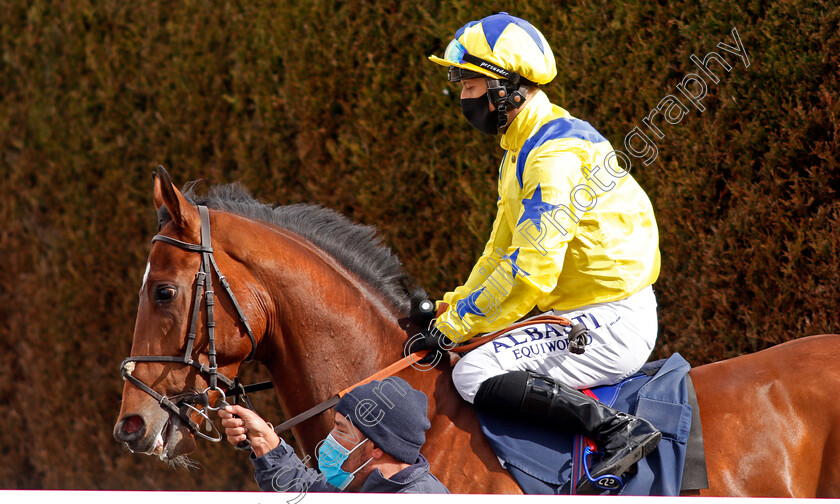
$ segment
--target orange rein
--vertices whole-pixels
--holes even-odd
[[[278,434],[334,406],[339,399],[355,388],[375,380],[381,380],[391,376],[421,360],[429,354],[431,350],[421,350],[404,357],[379,371],[346,388],[330,398],[320,403],[288,420],[274,429]],[[504,329],[479,337],[474,338],[469,344],[459,345],[449,350],[461,353],[469,351],[517,328],[538,323],[551,323],[570,327],[571,321],[564,317],[549,315],[540,315],[516,323]]]
[[[551,315],[541,315],[517,322],[504,329],[478,337],[472,339],[470,343],[456,346],[448,350],[458,353],[466,353],[507,333],[518,328],[539,323],[551,323],[566,326],[570,326],[571,322],[568,318]],[[338,397],[343,397],[347,393],[357,387],[375,380],[380,380],[393,375],[419,361],[429,354],[430,350],[423,350],[413,353],[407,356],[343,390],[338,393]]]

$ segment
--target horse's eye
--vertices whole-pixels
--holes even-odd
[[[158,287],[155,293],[155,301],[158,303],[167,303],[171,301],[175,297],[176,293],[175,287],[168,285]]]

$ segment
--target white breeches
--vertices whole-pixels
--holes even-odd
[[[481,383],[488,378],[515,370],[529,370],[552,377],[572,387],[580,389],[616,383],[637,372],[647,360],[655,343],[658,326],[655,297],[652,287],[647,287],[624,300],[588,305],[569,312],[550,311],[546,313],[567,317],[574,323],[584,323],[590,335],[583,354],[577,355],[569,352],[567,335],[571,328],[557,325],[539,324],[519,328],[468,353],[456,363],[452,373],[453,381],[458,391],[465,400],[472,403]]]

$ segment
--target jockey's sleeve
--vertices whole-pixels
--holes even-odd
[[[465,283],[444,296],[443,302],[448,302],[451,308],[452,303],[447,300],[452,299],[461,299],[467,296],[473,290],[480,287],[485,278],[481,275],[481,268],[477,265],[487,264],[488,258],[501,246],[506,248],[510,242],[510,231],[501,201],[497,202],[497,214],[492,226],[492,231],[481,256],[480,256]]]
[[[581,162],[574,150],[565,149],[559,141],[547,149],[532,153],[526,161],[519,198],[502,197],[491,237],[484,251],[465,284],[444,296],[443,301],[449,304],[449,308],[437,319],[436,328],[454,341],[464,341],[477,334],[491,332],[506,327],[526,314],[539,304],[540,299],[553,291],[557,285],[569,243],[575,235],[581,212],[570,201],[570,196],[575,195],[579,208],[587,208],[589,194],[595,194],[599,190],[583,176]],[[592,189],[576,189],[579,185],[585,185]]]

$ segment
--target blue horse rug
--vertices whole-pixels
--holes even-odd
[[[637,495],[679,495],[683,479],[683,470],[693,413],[697,423],[695,427],[700,440],[699,455],[702,466],[702,479],[705,483],[705,468],[699,424],[699,414],[692,408],[689,398],[693,398],[693,390],[687,376],[690,366],[678,353],[667,359],[647,364],[635,375],[618,384],[590,389],[600,401],[618,410],[646,418],[664,435],[656,450],[637,464],[637,474],[625,478],[623,489],[602,492],[606,494]],[[478,414],[483,430],[496,454],[524,491],[530,494],[573,494],[577,482],[584,473],[584,453],[586,446],[582,436],[563,432],[546,422],[530,422],[480,410]]]

